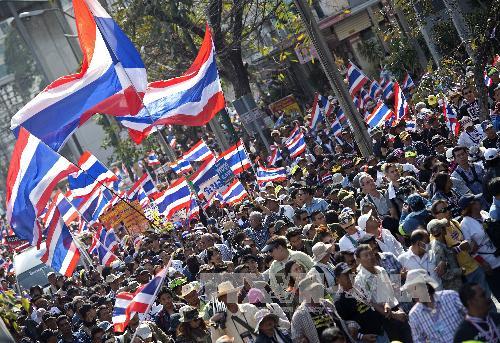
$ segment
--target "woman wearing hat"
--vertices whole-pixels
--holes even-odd
[[[180,323],[177,328],[177,332],[176,343],[210,343],[211,341],[209,332],[207,327],[205,323],[199,314],[198,310],[191,306],[187,305],[180,308],[179,312],[180,316]]]
[[[255,340],[255,343],[291,343],[292,341],[290,336],[288,332],[279,328],[279,317],[268,309],[263,309],[258,311],[255,315],[256,327],[254,332],[258,334]]]

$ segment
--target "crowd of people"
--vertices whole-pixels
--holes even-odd
[[[216,343],[241,342],[272,343],[407,342],[500,342],[500,316],[493,300],[500,299],[500,149],[499,129],[500,89],[498,71],[491,73],[490,111],[481,114],[474,86],[465,82],[438,96],[455,109],[461,130],[456,136],[445,123],[440,106],[426,102],[411,103],[409,116],[392,127],[382,127],[370,130],[374,151],[372,156],[362,157],[348,126],[336,139],[325,124],[314,132],[307,129],[307,118],[282,118],[270,135],[274,146],[282,151],[282,159],[276,166],[287,166],[288,180],[257,186],[252,168],[239,176],[251,196],[239,204],[228,207],[215,200],[197,217],[171,231],[160,231],[150,228],[139,237],[130,237],[125,226],[115,229],[120,243],[115,251],[118,261],[111,266],[78,267],[71,278],[52,273],[48,275],[48,286],[36,285],[27,290],[24,306],[15,306],[16,318],[7,323],[17,341],[49,343],[148,342]],[[133,314],[124,332],[115,332],[113,322],[116,294],[134,291],[150,281],[163,267],[168,267],[168,273],[148,313]],[[306,134],[307,152],[291,160],[284,142],[296,125]],[[3,293],[16,288],[15,277],[1,269]],[[262,154],[249,140],[252,159]],[[85,232],[80,238],[83,244],[90,245],[89,234]],[[417,122],[414,130],[406,129],[409,120]]]

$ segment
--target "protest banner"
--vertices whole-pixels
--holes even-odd
[[[130,202],[120,201],[108,211],[100,216],[99,219],[106,228],[117,227],[123,222],[123,224],[130,234],[135,234],[144,232],[149,227],[149,223],[143,212],[142,208],[138,201],[136,200]]]

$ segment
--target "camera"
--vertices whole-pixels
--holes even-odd
[[[412,182],[409,178],[405,177],[402,177],[398,179],[399,187],[396,191],[396,196],[405,199],[414,192],[415,188]]]

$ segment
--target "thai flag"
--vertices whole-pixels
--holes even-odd
[[[181,159],[176,162],[170,163],[168,164],[171,169],[179,175],[181,175],[192,172],[193,168],[190,162],[186,160],[182,159]]]
[[[171,147],[174,149],[176,148],[177,144],[176,137],[173,135],[168,135],[166,138],[166,139],[170,146]]]
[[[157,196],[159,192],[153,181],[151,177],[148,173],[144,173],[134,184],[130,189],[128,193],[128,194],[132,194],[137,192],[142,188],[147,196],[153,198]]]
[[[251,168],[251,163],[249,159],[245,149],[244,144],[240,139],[237,143],[222,153],[219,157],[224,159],[229,165],[234,174],[237,175],[250,168]]]
[[[186,152],[183,155],[182,159],[188,161],[192,162],[193,161],[204,161],[213,157],[215,157],[213,153],[203,140],[201,140],[198,142]]]
[[[349,91],[351,95],[355,95],[363,86],[365,83],[369,81],[369,79],[364,75],[360,69],[351,62],[349,62],[347,72],[349,88]]]
[[[91,194],[93,195],[85,199],[78,207],[78,211],[82,217],[87,223],[92,224],[96,222],[101,214],[103,213],[106,207],[111,200],[112,196],[110,191],[106,189],[101,189]]]
[[[51,267],[57,272],[62,274],[68,277],[72,276],[80,257],[80,253],[76,244],[68,228],[63,221],[59,210],[56,208],[55,212],[48,224],[48,232],[46,242],[46,250],[40,259],[42,262]]]
[[[124,332],[131,318],[137,313],[146,313],[156,299],[157,294],[162,285],[167,274],[169,264],[164,268],[148,283],[138,288],[134,293],[126,292],[121,292],[116,295],[116,301],[113,309],[112,320],[115,332]]]
[[[289,150],[290,156],[293,160],[294,159],[304,153],[306,149],[306,145],[304,135],[301,131],[299,127],[297,126],[286,141],[284,142],[288,150]]]
[[[380,84],[375,80],[373,82],[372,80],[369,90],[369,94],[372,99],[376,99],[377,98],[381,95],[382,91]]]
[[[152,151],[148,154],[147,163],[150,166],[160,165],[161,164],[156,153]]]
[[[64,178],[70,174],[77,171],[77,167],[43,143],[24,128],[20,128],[18,138],[13,151],[6,181],[6,218],[18,238],[27,240],[33,245],[38,245],[41,241],[41,228],[37,219],[50,199],[53,188]]]
[[[399,121],[403,119],[408,113],[409,109],[408,104],[404,95],[401,88],[400,87],[398,82],[395,82],[394,85],[394,112],[396,115],[396,121]]]
[[[95,240],[92,242],[97,241],[99,241],[106,249],[112,252],[119,246],[119,240],[115,233],[113,227],[108,230],[106,230],[101,224],[99,228],[96,232],[95,235]],[[92,249],[94,247],[91,247],[91,251]]]
[[[311,130],[315,130],[318,123],[324,121],[324,114],[322,109],[326,107],[326,102],[327,104],[328,100],[318,93],[315,93],[315,95],[313,105],[311,111],[311,116],[309,124],[309,126]]]
[[[120,117],[116,118],[126,127],[129,128],[129,134],[135,142],[140,143],[148,134],[154,130],[155,126],[174,125],[202,126],[212,119],[217,113],[225,107],[225,101],[221,86],[215,59],[215,51],[210,30],[207,24],[204,38],[198,54],[190,68],[182,76],[163,81],[158,81],[149,84],[144,98],[144,108],[135,116]]]
[[[491,87],[493,85],[493,81],[492,80],[488,75],[487,70],[485,70],[483,74],[484,76],[484,83],[486,87]]]
[[[336,119],[332,121],[331,129],[331,133],[336,137],[339,137],[341,134],[342,130],[342,126],[339,121],[338,118],[334,118]]]
[[[117,180],[113,182],[113,184],[112,186],[114,191],[119,191],[120,186],[123,185],[123,180],[122,175],[123,173],[120,167],[116,166],[114,167],[113,168],[113,173],[117,176]]]
[[[150,202],[148,197],[142,188],[138,190],[137,191],[127,196],[129,201],[138,201],[142,208],[145,208],[149,206]]]
[[[409,73],[406,73],[406,74],[402,83],[402,89],[405,90],[410,90],[410,89],[415,87],[415,85]]]
[[[279,148],[279,147],[273,145],[270,147],[271,153],[268,157],[267,160],[268,165],[273,166],[280,160],[282,160],[281,152]]]
[[[88,151],[83,153],[78,162],[80,169],[78,172],[68,175],[68,184],[74,197],[84,197],[90,195],[95,190],[105,184],[112,182],[117,181],[118,177],[111,171],[106,168],[97,158]]]
[[[11,121],[11,128],[17,136],[21,125],[56,151],[59,150],[74,131],[81,126],[95,113],[103,113],[120,116],[136,114],[142,106],[141,101],[147,86],[146,70],[139,54],[131,42],[109,15],[102,7],[97,0],[73,0],[73,6],[80,45],[83,55],[82,67],[79,73],[62,77],[53,82],[20,110],[16,114]]]
[[[363,108],[366,107],[367,103],[371,100],[371,98],[368,93],[363,87],[360,91],[360,96],[363,106]]]
[[[353,104],[354,104],[356,108],[361,109],[363,108],[362,103],[357,95],[353,95],[355,96],[352,96],[353,100]]]
[[[386,84],[383,86],[383,90],[382,92],[383,96],[385,99],[389,99],[393,94],[394,84],[394,82],[387,80]]]
[[[382,124],[391,116],[392,112],[383,102],[379,100],[376,106],[370,114],[365,119],[367,124],[372,128],[374,128]]]
[[[242,202],[245,198],[249,197],[247,192],[241,183],[238,179],[234,179],[233,181],[228,187],[222,194],[223,200],[226,205],[233,206]]]
[[[214,157],[210,159],[205,161],[199,168],[199,169],[190,176],[189,175],[189,180],[194,184],[195,189],[199,190],[203,183],[211,179],[217,175],[217,171],[215,167],[215,163],[218,160]]]
[[[195,218],[199,218],[200,212],[200,208],[196,199],[192,194],[191,197],[190,204],[187,217],[188,219],[188,223]]]
[[[257,173],[256,177],[258,185],[261,186],[269,182],[275,182],[284,181],[288,178],[286,169],[284,167],[276,168],[267,168],[261,165],[259,165],[257,169]]]
[[[119,259],[117,257],[112,251],[108,250],[94,235],[91,246],[89,249],[89,253],[92,255],[97,255],[100,265],[105,266],[111,266],[111,264],[115,261]]]
[[[73,199],[71,193],[72,192],[68,192],[64,195],[59,192],[54,198],[54,202],[55,202],[59,210],[64,222],[68,225],[79,218],[79,214],[77,210],[78,207],[81,202],[84,201],[84,198]]]
[[[180,178],[175,181],[165,190],[161,194],[155,201],[158,208],[159,213],[164,215],[168,218],[170,218],[177,212],[184,209],[189,209],[191,198],[191,194],[190,189],[187,182],[185,178]]]
[[[347,117],[346,117],[344,112],[342,108],[339,108],[338,112],[337,112],[336,116],[338,120],[341,124],[347,121]]]
[[[457,118],[457,114],[453,107],[448,102],[444,101],[442,107],[443,116],[444,116],[446,124],[449,130],[456,136],[458,136],[460,131],[460,123]]]

